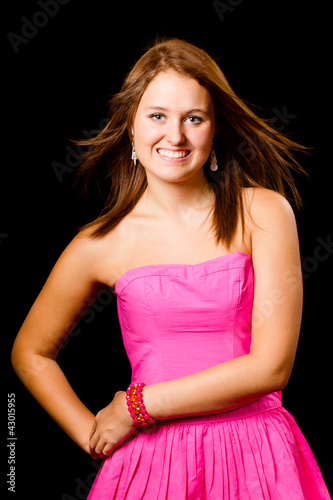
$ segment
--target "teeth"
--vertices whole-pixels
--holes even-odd
[[[159,149],[157,150],[160,155],[165,156],[171,158],[181,158],[187,156],[189,152],[187,151],[174,151],[163,149]]]

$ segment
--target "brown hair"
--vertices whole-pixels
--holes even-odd
[[[285,196],[285,188],[289,188],[291,197],[299,207],[302,203],[292,175],[292,170],[304,172],[294,157],[293,152],[306,149],[279,132],[265,120],[260,118],[234,93],[217,63],[203,50],[185,41],[172,38],[156,42],[137,62],[127,76],[120,91],[111,99],[108,125],[96,136],[87,140],[77,141],[81,145],[89,146],[89,150],[84,154],[78,173],[79,178],[84,178],[86,185],[102,159],[106,159],[110,186],[104,208],[98,218],[84,227],[92,227],[91,237],[101,236],[116,226],[134,207],[146,189],[147,185],[145,170],[139,161],[135,166],[131,158],[131,129],[140,100],[148,85],[158,73],[171,68],[183,75],[193,78],[209,91],[214,103],[215,117],[219,130],[214,142],[219,168],[217,172],[211,172],[208,164],[204,165],[204,171],[208,182],[215,190],[215,205],[213,215],[213,227],[218,242],[222,241],[229,246],[236,231],[239,214],[244,228],[244,210],[242,202],[242,187],[263,187],[275,190]]]

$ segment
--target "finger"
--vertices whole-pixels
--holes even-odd
[[[120,441],[115,444],[110,442],[106,442],[102,452],[106,458],[107,457],[110,456],[115,450],[117,448],[122,444],[123,444],[125,440],[130,438],[130,435],[129,435],[127,436],[126,436]]]
[[[93,458],[98,458],[97,456],[98,454],[96,450],[96,448],[98,445],[100,438],[98,434],[99,433],[94,434],[94,435],[89,442],[89,449],[90,453]]]
[[[100,437],[100,438],[97,443],[94,447],[93,449],[93,453],[98,457],[100,458],[104,458],[104,453],[103,453],[105,448],[110,449],[112,447],[104,437]]]
[[[103,447],[103,452],[102,452],[105,457],[109,457],[112,453],[114,446],[112,448],[111,444],[106,444],[104,448]]]
[[[97,424],[96,420],[95,420],[92,427],[90,435],[90,438],[89,439],[91,440],[96,431],[97,427]]]
[[[93,459],[104,458],[105,458],[103,454],[104,453],[97,453],[95,449],[90,449],[90,455],[91,455]]]
[[[101,433],[100,430],[97,429],[97,424],[96,421],[92,429],[89,440],[89,445],[92,449],[95,448],[101,437]]]
[[[95,450],[96,447],[98,443],[99,439],[100,438],[96,435],[94,435],[92,439],[89,442],[89,446],[90,450]]]

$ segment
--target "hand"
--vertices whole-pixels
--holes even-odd
[[[109,405],[97,413],[90,435],[89,450],[91,455],[94,459],[99,458],[105,458],[111,454],[113,450],[123,442],[127,437],[133,433],[136,428],[135,424],[127,409],[126,398],[126,392],[122,391],[118,391]]]

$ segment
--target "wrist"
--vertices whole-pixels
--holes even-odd
[[[118,397],[121,402],[121,414],[125,423],[130,426],[136,427],[131,416],[128,410],[126,395],[126,391],[118,391],[115,395],[116,399]]]
[[[148,385],[143,388],[143,397],[147,411],[148,411],[149,415],[156,420],[169,418],[166,411],[166,402],[161,398],[160,383],[156,384]]]
[[[145,385],[144,383],[134,383],[130,384],[126,392],[126,399],[127,409],[136,426],[141,427],[147,427],[151,425],[155,422],[154,418],[149,414],[144,403],[143,392]]]

